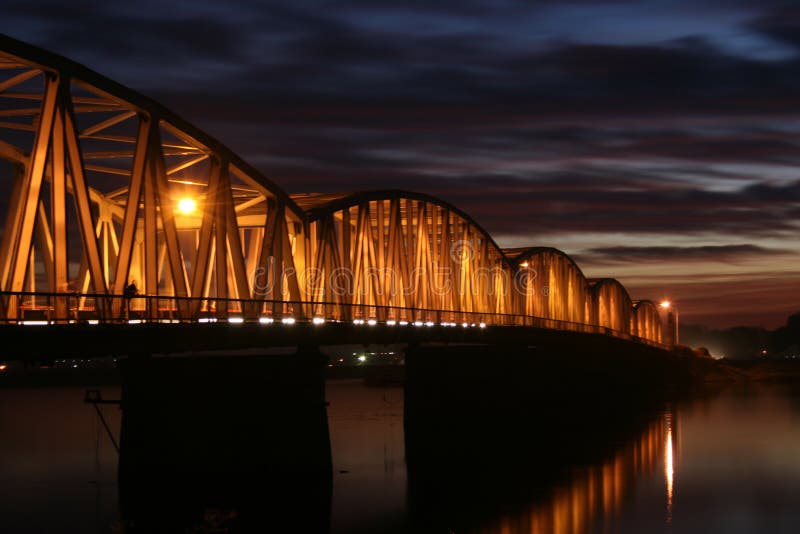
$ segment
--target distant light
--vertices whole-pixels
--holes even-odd
[[[314,317],[312,321],[312,323],[318,325],[323,324],[325,323],[325,319],[321,317]]]
[[[282,323],[287,325],[291,325],[295,324],[295,319],[292,317],[287,317],[282,319]]]
[[[462,322],[462,327],[466,328],[470,325],[468,323],[464,322],[463,324]]]
[[[244,319],[241,317],[230,317],[228,320],[229,323],[234,324],[240,324],[244,322]]]
[[[435,323],[431,321],[429,321],[425,323],[425,326],[431,327],[434,326]]]
[[[178,205],[178,209],[181,213],[185,215],[189,215],[195,212],[197,208],[197,203],[194,199],[186,197],[179,200]]]
[[[666,309],[671,307],[671,303],[669,300],[665,300],[660,303],[660,305],[661,307]]]
[[[8,368],[7,364],[0,364],[0,371],[4,371]]]
[[[394,326],[398,323],[394,320],[389,320],[385,323],[389,326]]]
[[[353,322],[353,324],[359,325],[363,325],[365,321],[362,319],[354,319]]]
[[[423,326],[424,323],[420,321],[416,321],[412,324],[415,326],[420,327],[418,326]]]
[[[367,358],[366,357],[365,355],[362,355],[358,357],[358,361],[363,362],[365,362]]]
[[[480,328],[484,328],[486,327],[486,323],[481,322],[479,325]]]
[[[136,320],[128,320],[128,324],[141,324],[142,322],[142,320],[134,319]]]
[[[99,320],[88,320],[88,324],[91,325],[97,325],[99,324]]]
[[[198,321],[200,323],[210,323],[217,322],[217,319],[212,317],[205,317],[203,318],[199,318]]]
[[[526,262],[522,262],[519,267],[526,268],[530,265],[529,264],[526,260]]]
[[[369,319],[367,322],[367,324],[371,326],[375,326],[377,323],[378,322],[374,319]]]
[[[408,321],[400,321],[399,324],[401,326],[407,326],[409,324]]]
[[[45,325],[50,324],[46,321],[38,320],[29,320],[27,321],[22,321],[23,326],[24,325]]]
[[[274,321],[274,319],[270,317],[263,317],[259,318],[259,323],[262,324],[272,324]]]

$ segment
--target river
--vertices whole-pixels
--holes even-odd
[[[730,385],[717,392],[666,406],[662,412],[651,414],[637,429],[609,446],[585,435],[585,445],[605,451],[591,462],[561,466],[559,476],[544,483],[531,478],[529,500],[497,507],[470,523],[451,516],[458,506],[437,517],[415,513],[405,462],[402,387],[368,387],[360,380],[330,380],[327,385],[328,408],[334,468],[330,516],[331,533],[424,531],[492,533],[710,533],[796,533],[800,517],[800,386],[754,383]],[[120,521],[116,477],[117,455],[92,406],[82,403],[86,387],[0,388],[0,531],[12,533],[102,533],[127,531]],[[115,434],[120,430],[119,408],[107,405],[101,408]],[[119,398],[118,387],[101,388],[104,398]],[[263,517],[264,531],[269,531],[269,517]],[[194,524],[192,532],[210,531]]]

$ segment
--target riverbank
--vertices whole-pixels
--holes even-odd
[[[800,360],[765,360],[720,360],[716,361],[702,360],[694,361],[693,372],[705,382],[726,381],[794,381],[800,380]]]

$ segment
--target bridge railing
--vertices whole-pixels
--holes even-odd
[[[348,322],[367,325],[472,327],[503,326],[531,327],[553,330],[600,334],[639,341],[654,346],[663,346],[656,342],[603,326],[530,315],[388,306],[320,301],[288,301],[278,300],[134,295],[130,296],[83,293],[0,292],[0,324],[14,325],[87,324],[199,323],[220,322],[273,324]]]

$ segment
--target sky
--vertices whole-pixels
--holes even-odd
[[[800,307],[800,49],[800,6],[766,0],[550,0],[312,1],[171,0],[107,1],[4,0],[0,32],[66,56],[155,99],[213,135],[290,193],[398,188],[433,194],[464,209],[504,247],[554,246],[574,256],[588,277],[617,277],[635,298],[672,299],[680,309],[681,321],[719,327],[751,325],[775,328]]]

